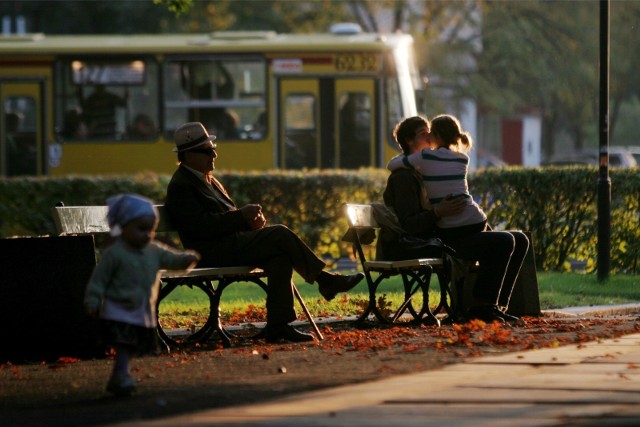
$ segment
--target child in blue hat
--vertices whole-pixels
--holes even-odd
[[[158,271],[162,269],[175,270],[191,269],[201,258],[195,251],[178,251],[154,240],[159,218],[158,212],[151,200],[135,194],[121,194],[107,199],[108,209],[107,217],[112,235],[117,237],[115,243],[105,250],[87,285],[84,302],[85,308],[88,314],[101,317],[104,340],[115,349],[115,361],[112,374],[107,387],[108,392],[121,396],[130,395],[135,389],[135,383],[130,374],[130,360],[133,354],[143,354],[157,351],[157,315],[156,310],[160,284]]]

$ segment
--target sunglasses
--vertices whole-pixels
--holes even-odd
[[[209,147],[205,148],[195,148],[188,151],[198,153],[209,155],[209,156],[213,155],[216,151],[215,147]]]

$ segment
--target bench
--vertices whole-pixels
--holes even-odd
[[[256,284],[266,292],[267,285],[264,280],[266,275],[261,269],[250,266],[232,266],[216,268],[196,268],[189,271],[161,271],[161,285],[158,304],[180,285],[198,289],[204,293],[208,299],[210,310],[206,321],[203,325],[187,329],[181,338],[169,334],[158,321],[158,334],[167,345],[174,346],[206,341],[217,332],[225,347],[231,346],[231,337],[257,337],[261,335],[261,329],[257,334],[249,335],[234,332],[229,328],[223,327],[220,317],[220,302],[224,289],[233,283],[248,282]],[[61,235],[87,234],[92,235],[108,234],[110,229],[106,218],[108,210],[108,206],[63,206],[60,202],[60,206],[53,207],[53,216],[57,231]],[[319,340],[323,339],[322,335],[297,288],[292,281],[292,286],[294,294]],[[157,229],[158,233],[176,232],[170,223],[164,205],[156,205],[160,215],[160,221]]]
[[[435,314],[443,312],[452,317],[454,309],[449,302],[452,297],[449,289],[450,273],[450,265],[446,257],[397,260],[392,261],[378,260],[368,260],[365,254],[364,245],[374,243],[376,239],[363,241],[361,237],[368,233],[379,231],[380,227],[373,214],[373,207],[369,204],[346,204],[345,209],[354,249],[362,267],[367,282],[369,295],[368,305],[364,312],[359,316],[358,321],[366,320],[371,314],[383,323],[393,323],[408,310],[415,320],[429,325],[441,325]],[[376,294],[379,286],[383,281],[394,276],[401,276],[405,293],[403,302],[391,317],[385,316],[378,306]],[[438,276],[440,288],[440,300],[438,305],[434,310],[430,310],[428,290],[433,272]],[[418,304],[414,304],[414,297],[418,291],[422,291],[422,301]]]

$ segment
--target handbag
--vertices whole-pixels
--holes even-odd
[[[387,242],[385,253],[390,254],[389,258],[393,260],[420,258],[439,258],[443,257],[445,253],[454,256],[455,250],[442,242],[440,238],[434,238],[424,239],[407,234],[399,235],[395,241],[391,242]]]
[[[381,228],[377,257],[379,259],[397,260],[419,258],[438,258],[443,257],[445,253],[455,256],[455,250],[443,243],[441,239],[435,237],[426,239],[414,236],[409,234],[402,228],[394,211],[386,205],[378,203],[372,203],[373,215]]]

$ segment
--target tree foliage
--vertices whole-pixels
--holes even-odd
[[[484,108],[496,110],[503,114],[516,114],[520,112],[535,110],[541,113],[545,137],[543,149],[547,155],[553,154],[554,136],[562,124],[571,133],[578,147],[582,144],[585,128],[593,123],[597,110],[598,34],[592,30],[597,24],[597,9],[592,2],[525,1],[521,2],[488,2],[483,7],[483,50],[478,59],[478,71],[472,80],[477,98],[481,100]]]
[[[121,0],[99,1],[32,0],[34,1],[6,1],[0,2],[0,12],[2,16],[12,17],[23,16],[26,20],[27,32],[39,32],[47,34],[103,34],[118,33],[123,34],[146,33],[159,33],[175,18],[172,12],[163,7],[159,7],[151,0],[137,1]]]
[[[187,12],[192,8],[193,4],[193,0],[153,0],[154,4],[165,6],[168,10],[174,13],[178,16],[182,15]]]
[[[600,52],[599,48],[600,2],[594,0],[575,2],[539,0],[509,1],[425,1],[422,18],[423,30],[418,39],[420,65],[429,82],[424,110],[430,115],[437,113],[463,99],[473,98],[482,112],[505,117],[531,112],[539,113],[543,121],[543,153],[548,159],[554,152],[564,134],[576,149],[594,143],[598,118]],[[634,36],[640,23],[640,2],[612,1],[610,15],[610,139],[614,141],[622,106],[637,98],[640,84],[634,76],[640,64],[640,54]],[[619,123],[629,129],[634,123]]]
[[[349,15],[347,3],[334,0],[324,0],[309,2],[296,2],[271,0],[197,1],[193,2],[189,0],[189,8],[182,8],[179,19],[175,19],[172,23],[176,30],[182,32],[194,32],[248,30],[286,32],[303,32],[326,31],[330,24],[341,20],[345,15]],[[176,2],[182,5],[186,0],[155,0],[166,6]]]
[[[470,82],[476,70],[477,57],[481,49],[481,27],[482,17],[476,0],[457,1],[451,0],[442,1],[427,1],[415,26],[422,29],[422,33],[416,35],[419,66],[428,81],[428,88],[425,104],[421,107],[429,116],[447,111],[447,105],[455,105],[463,100],[474,96]]]
[[[640,49],[638,49],[638,39],[637,34],[640,27],[640,1],[612,1],[610,15],[610,30],[611,34],[610,51],[611,64],[610,75],[610,135],[614,135],[619,122],[621,109],[624,103],[629,101],[640,94],[640,82],[636,76],[640,67]]]
[[[585,146],[589,135],[594,135],[598,119],[600,48],[600,1],[571,2],[557,1],[528,0],[520,2],[491,1],[483,3],[482,39],[484,48],[477,58],[478,69],[471,79],[471,86],[475,92],[475,97],[484,108],[506,114],[516,114],[523,111],[537,110],[543,118],[543,152],[547,157],[554,153],[557,134],[567,133],[576,150]],[[612,1],[610,16],[610,98],[611,102],[610,139],[614,140],[614,131],[622,104],[637,95],[639,86],[634,76],[640,62],[640,54],[632,37],[640,22],[640,2],[628,2]]]

